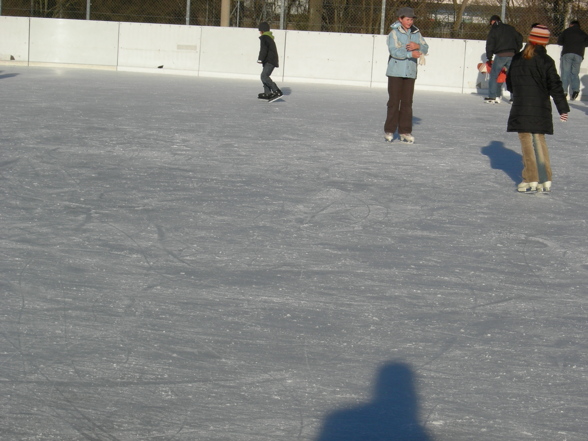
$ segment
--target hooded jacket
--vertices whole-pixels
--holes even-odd
[[[276,46],[273,35],[271,31],[268,31],[263,33],[260,37],[260,51],[258,57],[258,61],[264,65],[268,63],[275,67],[279,67],[279,58]]]
[[[514,56],[507,74],[506,82],[508,90],[513,93],[513,101],[507,125],[507,132],[547,134],[553,134],[552,106],[550,97],[552,97],[560,115],[569,112],[569,107],[563,91],[562,83],[556,69],[554,60],[548,55],[545,46],[535,45],[535,55],[530,59],[524,59],[521,52]]]
[[[419,51],[424,54],[428,53],[428,45],[417,27],[413,26],[407,31],[399,21],[391,25],[391,31],[388,37],[388,46],[390,55],[386,75],[390,77],[412,78],[416,80],[417,74],[417,67],[418,59],[412,58],[412,51],[407,51],[406,46],[409,42],[415,42],[420,45]]]

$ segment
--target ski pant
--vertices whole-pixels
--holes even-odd
[[[388,89],[389,99],[387,105],[387,115],[384,127],[384,132],[394,134],[397,129],[399,134],[412,134],[412,126],[413,112],[412,108],[415,82],[415,78],[388,77]]]
[[[270,76],[275,68],[276,67],[269,63],[265,63],[262,70],[261,77],[260,77],[266,94],[270,94],[272,92],[276,92],[278,89],[277,85],[273,81]]]
[[[571,85],[571,92],[580,92],[580,80],[579,78],[580,66],[582,62],[582,57],[574,53],[567,53],[561,56],[560,65],[561,78],[563,87],[565,93],[568,94]]]
[[[523,161],[522,178],[524,182],[535,182],[542,183],[552,180],[552,173],[548,149],[544,134],[518,133],[521,144]]]

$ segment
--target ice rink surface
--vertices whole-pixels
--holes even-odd
[[[520,195],[514,190],[522,168],[518,136],[505,130],[509,104],[485,105],[482,96],[416,91],[414,109],[416,144],[385,143],[382,132],[388,94],[382,89],[279,83],[287,96],[273,105],[257,100],[261,82],[89,70],[0,66],[0,278],[0,438],[4,441],[129,441],[133,440],[192,441],[585,441],[588,431],[588,149],[587,103],[573,102],[568,124],[555,122],[556,135],[547,137],[554,173],[551,196]]]

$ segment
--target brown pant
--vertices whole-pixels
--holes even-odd
[[[411,78],[388,77],[388,90],[389,98],[387,106],[387,116],[384,128],[385,133],[395,133],[397,129],[399,134],[412,134],[412,121],[413,115],[412,108],[415,80]]]
[[[524,182],[537,182],[541,183],[552,180],[552,172],[550,162],[549,153],[544,134],[519,133],[519,137],[522,149],[523,167],[522,177]]]

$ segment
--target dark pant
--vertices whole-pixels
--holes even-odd
[[[261,80],[264,88],[264,93],[268,94],[272,92],[276,92],[278,89],[277,85],[273,81],[270,76],[275,68],[276,67],[269,63],[265,63],[262,70],[261,76]]]
[[[412,121],[413,115],[412,108],[415,80],[411,78],[388,77],[388,90],[389,98],[387,106],[387,116],[384,128],[385,133],[395,133],[397,129],[399,134],[412,134]]]

